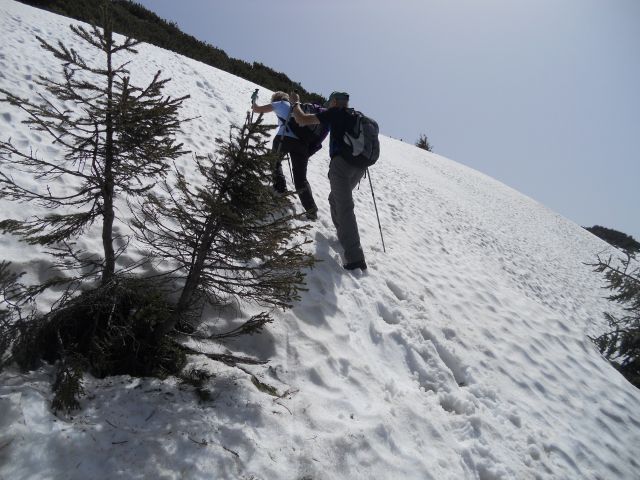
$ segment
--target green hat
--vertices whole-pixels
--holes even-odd
[[[333,99],[345,101],[349,101],[349,94],[345,92],[333,91],[330,95],[327,102],[326,101],[325,106],[328,106],[330,101]]]

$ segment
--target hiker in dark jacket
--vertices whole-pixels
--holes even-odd
[[[346,131],[351,130],[355,120],[348,110],[349,95],[344,92],[332,92],[327,103],[328,110],[317,114],[305,114],[299,106],[299,98],[297,94],[290,94],[293,105],[292,114],[299,125],[309,125],[321,123],[330,129],[330,154],[331,160],[328,175],[331,189],[329,200],[332,220],[336,229],[339,241],[344,250],[345,263],[343,267],[348,270],[360,269],[365,270],[367,266],[361,245],[357,223],[354,211],[354,205],[352,191],[364,175],[367,169],[350,164],[340,153],[346,146],[343,139]]]
[[[271,103],[260,106],[254,104],[251,109],[257,113],[265,113],[274,112],[278,118],[279,128],[273,142],[273,151],[282,154],[274,166],[273,179],[273,188],[280,193],[286,193],[286,181],[282,166],[283,154],[289,153],[291,160],[295,188],[308,219],[317,220],[317,208],[310,185],[307,180],[307,168],[310,155],[309,149],[285,124],[290,115],[290,108],[289,95],[284,92],[275,92],[271,98]]]

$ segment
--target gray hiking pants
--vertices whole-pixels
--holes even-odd
[[[352,192],[367,170],[350,165],[341,156],[334,156],[331,160],[328,174],[331,189],[329,200],[332,220],[336,229],[339,241],[344,250],[345,263],[349,263],[364,260],[364,254],[361,247],[357,223],[354,211],[354,205]]]

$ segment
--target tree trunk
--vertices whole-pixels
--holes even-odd
[[[206,259],[214,239],[221,229],[219,219],[210,215],[207,219],[202,237],[197,249],[195,257],[191,265],[184,287],[182,291],[174,313],[164,324],[157,329],[156,334],[158,339],[170,332],[180,320],[184,314],[190,307],[200,281],[205,265]],[[219,191],[219,198],[223,198],[229,186],[239,167],[237,160],[228,173]],[[239,144],[239,151],[244,152],[250,142],[249,133]]]
[[[160,337],[170,332],[175,326],[190,307],[198,286],[205,264],[206,258],[214,238],[219,230],[219,223],[212,218],[209,218],[196,253],[196,255],[188,274],[186,281],[172,317],[160,327],[158,334]]]
[[[114,158],[114,153],[113,144],[114,140],[113,121],[113,85],[112,52],[113,42],[111,26],[106,20],[104,30],[107,53],[107,106],[105,118],[106,131],[105,148],[104,182],[102,191],[103,199],[103,221],[102,238],[104,253],[104,267],[102,277],[102,285],[105,285],[111,281],[115,274],[115,253],[113,245],[113,224],[115,216],[114,211],[114,178],[113,174]]]

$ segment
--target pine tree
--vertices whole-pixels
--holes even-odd
[[[117,215],[116,201],[121,204],[144,195],[170,171],[170,162],[185,153],[174,137],[180,126],[178,111],[186,97],[173,99],[162,94],[168,80],[160,78],[159,71],[144,88],[131,85],[127,57],[132,57],[138,42],[129,38],[119,41],[113,35],[110,1],[104,1],[102,9],[102,29],[70,26],[76,37],[96,54],[89,58],[59,41],[55,46],[38,37],[41,47],[59,60],[62,66],[62,79],[40,78],[38,83],[46,92],[36,101],[19,97],[5,90],[0,90],[0,99],[27,113],[26,123],[31,128],[48,134],[64,153],[59,158],[46,158],[32,151],[23,152],[8,140],[0,142],[0,198],[37,205],[44,213],[24,219],[5,219],[0,222],[0,230],[18,235],[27,243],[47,247],[65,273],[64,277],[50,279],[39,285],[21,285],[5,263],[0,264],[0,335],[1,361],[14,361],[24,369],[36,368],[42,360],[58,364],[58,375],[54,387],[54,409],[76,408],[82,391],[81,372],[88,370],[96,376],[119,374],[144,375],[162,375],[181,370],[186,355],[170,340],[153,338],[153,326],[163,323],[169,315],[170,307],[161,288],[151,282],[138,280],[116,269],[133,267],[116,264],[129,243],[114,232]],[[67,286],[49,313],[22,308],[44,289],[54,285]],[[99,225],[102,242],[102,256],[80,251],[74,241],[95,224]]]
[[[597,225],[590,227],[583,227],[591,233],[597,236],[611,245],[616,247],[626,252],[633,254],[640,252],[640,243],[631,236],[619,231]]]
[[[608,288],[616,292],[608,297],[609,300],[622,304],[626,313],[622,317],[617,317],[609,313],[604,313],[611,330],[594,339],[593,339],[600,351],[631,383],[640,388],[640,268],[634,256],[627,254],[626,258],[621,260],[621,266],[614,266],[612,257],[605,261],[598,258],[598,263],[593,265],[596,272],[603,273],[608,283]]]
[[[0,222],[0,230],[20,235],[28,243],[53,247],[67,270],[84,270],[83,277],[100,277],[102,286],[110,283],[116,272],[116,261],[119,254],[114,245],[115,202],[119,196],[134,197],[146,193],[169,170],[169,161],[183,154],[182,145],[176,143],[173,136],[179,127],[178,110],[185,97],[176,99],[164,97],[162,91],[167,81],[160,78],[160,71],[145,88],[132,86],[127,68],[128,62],[117,64],[118,54],[135,54],[138,41],[128,38],[121,42],[114,40],[109,2],[105,2],[102,8],[102,30],[94,26],[91,30],[71,25],[71,29],[78,38],[98,51],[95,59],[87,60],[74,49],[59,42],[53,45],[38,37],[41,46],[62,62],[63,79],[58,81],[42,76],[38,82],[52,96],[36,103],[0,89],[4,97],[0,100],[18,107],[28,114],[27,124],[32,128],[47,133],[65,152],[63,157],[48,159],[31,152],[22,152],[9,141],[0,141],[0,196],[20,202],[34,202],[52,213],[23,220],[7,219]],[[96,258],[74,250],[71,242],[97,221],[101,223],[103,258]],[[18,170],[36,179],[41,188],[33,189],[28,182],[11,175],[10,170]],[[52,180],[62,180],[62,185],[76,185],[71,192]],[[65,111],[56,106],[56,102],[73,106]]]
[[[176,170],[176,185],[164,184],[165,197],[150,193],[141,209],[141,214],[134,224],[139,238],[156,257],[177,265],[176,277],[183,284],[173,317],[159,328],[159,335],[167,334],[181,321],[187,319],[204,299],[217,305],[233,297],[271,307],[288,308],[297,298],[304,281],[303,268],[312,266],[315,259],[304,251],[303,245],[309,241],[301,237],[309,226],[293,223],[294,217],[281,213],[292,207],[289,197],[278,196],[269,185],[275,156],[267,149],[268,127],[263,125],[261,115],[256,122],[247,121],[242,128],[234,127],[229,140],[220,142],[219,154],[215,157],[196,157],[197,170],[203,181],[203,187],[192,187],[183,174]],[[252,320],[262,319],[267,322],[269,317],[263,313]]]
[[[40,38],[41,45],[63,63],[63,81],[41,78],[39,82],[52,97],[37,104],[2,90],[3,100],[27,112],[29,126],[49,134],[64,150],[64,157],[49,159],[21,151],[8,140],[0,142],[0,196],[15,201],[36,202],[46,215],[0,221],[0,230],[20,235],[28,243],[49,247],[72,276],[30,286],[21,285],[6,263],[0,264],[0,334],[9,333],[0,340],[0,367],[7,357],[24,369],[36,368],[42,360],[58,364],[53,407],[61,410],[77,408],[83,391],[82,374],[87,370],[97,377],[124,374],[141,376],[179,374],[186,362],[186,353],[201,353],[179,343],[174,334],[177,324],[195,318],[204,302],[223,303],[234,297],[272,309],[290,307],[304,287],[304,268],[312,266],[315,259],[304,251],[306,226],[296,216],[283,213],[292,207],[289,197],[278,197],[269,187],[274,158],[267,149],[268,129],[260,119],[233,130],[229,140],[221,143],[218,157],[197,157],[195,166],[205,185],[200,189],[189,184],[184,174],[176,169],[175,182],[167,180],[172,160],[185,153],[172,135],[180,128],[177,112],[185,97],[173,99],[161,95],[167,80],[161,80],[159,72],[145,88],[131,86],[126,64],[116,64],[118,53],[135,54],[135,40],[114,41],[109,15],[109,2],[104,2],[102,30],[71,27],[76,36],[100,51],[104,64],[96,65],[61,43],[54,47]],[[156,257],[170,261],[177,270],[166,276],[181,288],[177,304],[172,303],[163,278],[141,278],[118,270],[117,258],[127,246],[116,249],[118,238],[114,233],[118,198],[122,206],[140,204],[135,230]],[[69,284],[49,313],[36,312],[23,319],[22,307],[46,287]],[[99,221],[104,254],[94,258],[76,249],[73,240]],[[233,330],[208,336],[212,340],[257,332],[272,318],[264,311]],[[232,365],[265,362],[231,354],[205,354],[209,357]],[[153,188],[159,181],[165,188],[164,196]],[[60,110],[57,104],[70,105],[70,110]],[[28,187],[34,178],[39,188]],[[12,176],[15,169],[27,175]],[[58,190],[59,182],[68,189]]]
[[[432,145],[429,143],[428,138],[425,134],[421,134],[418,140],[415,145],[419,148],[423,149],[427,151],[432,152]]]

